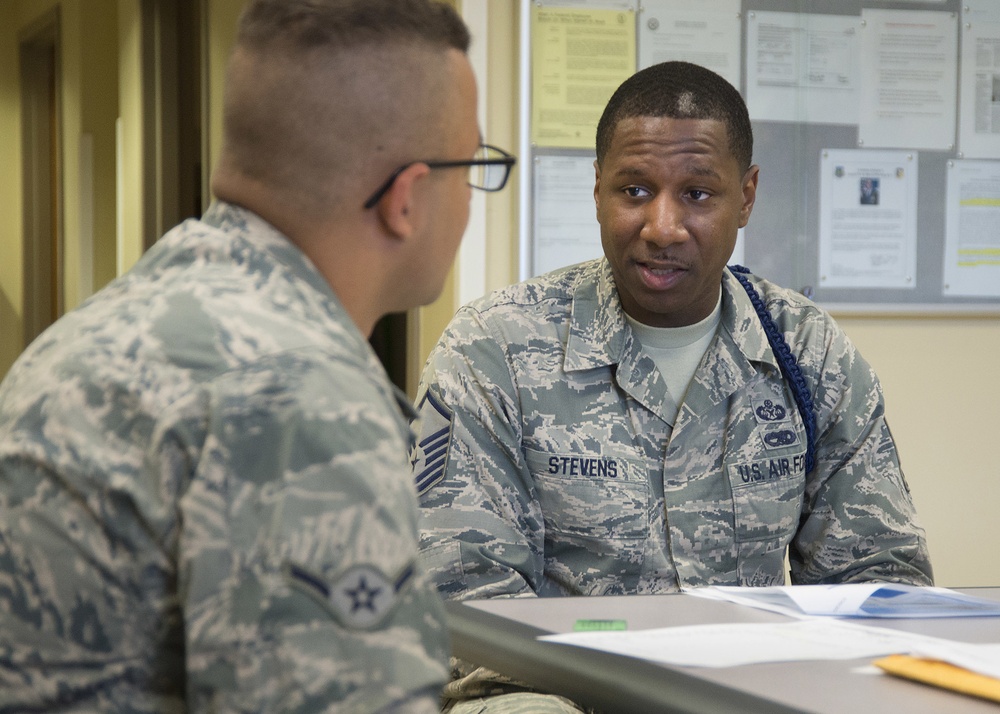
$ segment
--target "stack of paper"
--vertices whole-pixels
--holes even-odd
[[[780,586],[755,588],[745,587],[716,586],[685,590],[687,594],[712,599],[719,599],[797,617],[822,616],[876,618],[920,618],[986,616],[1000,616],[1000,602],[971,596],[944,588],[934,587],[923,587],[886,583]]]
[[[698,625],[635,631],[578,632],[545,636],[540,639],[602,650],[674,665],[708,667],[722,667],[777,661],[850,659],[880,657],[874,663],[886,672],[961,692],[1000,701],[1000,644],[971,644],[860,624],[855,618],[918,618],[1000,616],[1000,602],[972,597],[949,589],[874,583],[825,586],[796,586],[763,588],[709,587],[686,591],[690,595],[733,602],[793,616],[793,622]]]

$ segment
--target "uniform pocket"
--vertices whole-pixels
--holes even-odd
[[[547,533],[589,539],[610,541],[643,539],[647,537],[648,525],[648,486],[645,480],[637,480],[638,473],[634,465],[620,459],[591,454],[560,455],[525,449],[527,462],[533,478]]]
[[[732,489],[735,520],[735,538],[738,543],[772,540],[779,540],[786,545],[797,528],[801,514],[805,484],[804,452],[770,454],[765,458],[744,463],[727,465]]]

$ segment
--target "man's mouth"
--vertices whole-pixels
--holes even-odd
[[[687,267],[681,264],[673,262],[658,262],[648,261],[636,263],[643,283],[649,288],[655,290],[663,290],[673,287],[687,272]]]

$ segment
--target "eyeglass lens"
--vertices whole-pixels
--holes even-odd
[[[496,190],[503,186],[510,167],[501,164],[481,164],[470,166],[468,183],[472,187],[489,191]],[[504,158],[501,153],[487,146],[481,146],[475,156],[475,160],[487,160]]]

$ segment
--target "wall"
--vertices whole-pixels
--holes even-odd
[[[900,449],[902,465],[922,521],[927,530],[937,583],[947,587],[1000,585],[1000,537],[995,526],[1000,512],[1000,488],[997,483],[999,472],[994,447],[1000,422],[1000,381],[994,377],[1000,346],[1000,318],[841,318],[840,323],[879,374],[886,397],[888,421]]]
[[[18,30],[21,22],[0,21],[0,69],[0,81],[0,144],[0,256],[4,256],[0,264],[0,374],[4,374],[22,349],[23,282],[21,270],[21,214],[21,191],[20,106],[18,72]],[[4,7],[5,16],[18,18],[20,14],[19,3],[11,7]]]
[[[485,98],[485,116],[479,117],[485,141],[515,153],[518,139],[518,80],[516,71],[519,53],[517,22],[517,3],[493,0],[463,0],[464,4],[487,4],[488,34],[485,38],[473,37],[472,44],[486,42],[488,71],[485,76],[477,74],[477,89]],[[490,291],[516,281],[518,260],[517,220],[518,170],[516,168],[503,192],[485,194],[486,218],[486,290]],[[430,305],[409,311],[411,353],[408,360],[408,392],[414,396],[422,367],[442,332],[460,305],[457,294],[455,277],[450,273],[440,297]],[[461,11],[463,3],[451,2]]]
[[[0,134],[4,139],[0,144],[0,249],[4,258],[0,265],[0,374],[4,374],[23,348],[22,217],[20,95],[18,70],[19,36],[22,30],[57,5],[60,9],[60,106],[63,224],[65,309],[70,309],[113,276],[115,198],[114,193],[114,122],[117,111],[117,84],[107,80],[117,75],[117,0],[4,0],[4,21],[0,27]],[[80,164],[83,153],[93,157],[93,161]],[[82,136],[93,151],[83,152]]]

